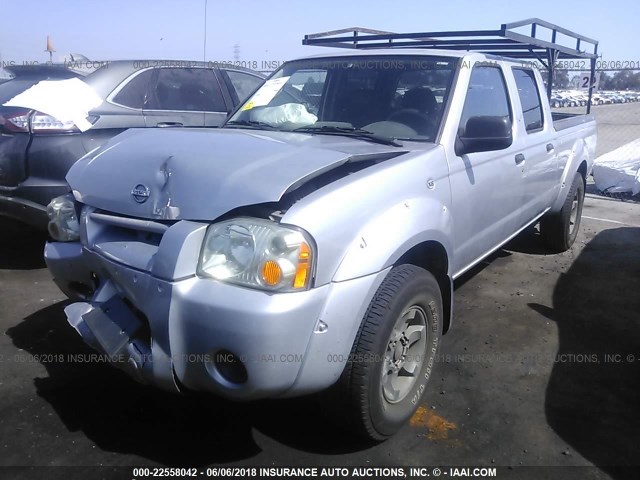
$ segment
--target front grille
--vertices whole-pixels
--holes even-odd
[[[86,243],[90,249],[113,261],[141,270],[150,271],[153,263],[153,257],[157,251],[163,236],[171,225],[176,222],[170,221],[155,221],[120,215],[98,210],[85,210],[82,215],[86,233]]]
[[[95,211],[88,214],[88,221],[98,224],[103,226],[103,233],[116,238],[122,238],[123,240],[140,241],[158,246],[165,232],[173,222],[160,222],[124,216],[116,215],[100,211]]]

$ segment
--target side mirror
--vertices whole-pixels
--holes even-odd
[[[456,140],[455,149],[457,155],[461,155],[470,153],[505,149],[512,144],[512,125],[511,121],[508,117],[498,116],[477,116],[468,118],[465,128],[458,136]]]

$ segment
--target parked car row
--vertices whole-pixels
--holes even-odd
[[[574,91],[554,90],[550,102],[551,108],[558,108],[586,106],[588,102],[588,97],[587,93],[580,91]],[[597,92],[592,95],[592,105],[599,105],[625,103],[640,101],[640,92],[608,92]]]
[[[550,104],[552,108],[554,108],[584,106],[588,103],[588,97],[585,93],[581,92],[570,92],[554,91],[550,100]]]
[[[593,96],[593,102],[595,105],[616,104],[635,102],[640,101],[640,92],[599,92]]]
[[[82,156],[129,128],[198,127],[218,127],[231,111],[265,80],[262,74],[241,68],[217,68],[189,61],[188,67],[161,66],[181,63],[169,62],[112,61],[102,68],[86,71],[74,71],[63,66],[15,67],[7,68],[15,77],[0,85],[0,216],[12,217],[37,228],[46,229],[48,222],[46,208],[51,199],[69,191],[65,177],[70,167]],[[73,84],[73,92],[78,92],[78,86],[88,86],[98,97],[97,106],[88,110],[85,128],[71,120],[62,120],[35,108],[33,102],[47,103],[47,99],[38,99],[38,87],[48,86],[52,96],[66,92],[71,79],[78,79],[83,85]],[[77,95],[73,94],[68,97],[66,107],[73,110]],[[1,106],[15,98],[11,106]],[[153,66],[140,68],[144,64]]]

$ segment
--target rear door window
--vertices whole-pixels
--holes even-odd
[[[517,68],[512,68],[518,90],[518,94],[523,113],[524,122],[527,132],[534,132],[543,129],[543,115],[539,90],[532,70]]]
[[[159,68],[157,72],[157,78],[146,105],[146,110],[187,111],[218,112],[226,112],[226,108],[218,82],[212,70],[203,68]]]
[[[118,92],[113,98],[113,102],[130,108],[141,109],[144,107],[153,74],[152,68],[147,70],[143,71],[132,77],[129,80]]]

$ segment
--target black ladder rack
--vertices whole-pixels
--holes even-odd
[[[591,78],[595,79],[596,60],[598,56],[598,41],[537,18],[533,18],[504,24],[497,30],[445,31],[436,32],[394,33],[357,27],[305,35],[302,45],[359,49],[388,48],[412,48],[472,51],[514,59],[533,61],[538,60],[546,69],[548,74],[547,89],[547,96],[551,98],[552,84],[555,65],[558,60],[573,59],[590,59]],[[593,80],[588,94],[587,114],[590,110],[594,83]],[[529,28],[529,35],[514,30]],[[539,37],[543,32],[552,39],[546,40]],[[559,35],[566,37],[567,42],[559,43]],[[574,46],[566,46],[570,41]]]

